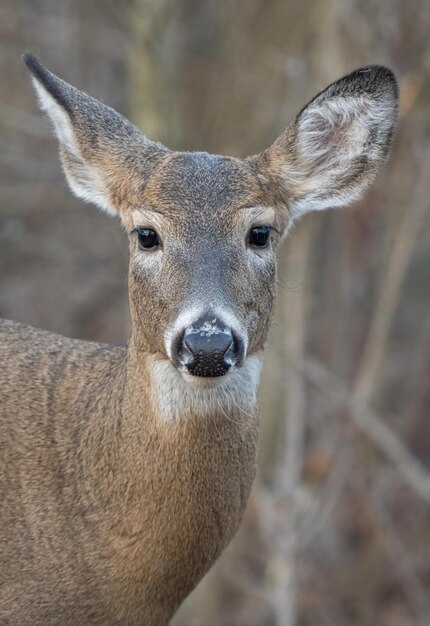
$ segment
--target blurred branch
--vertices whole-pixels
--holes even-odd
[[[304,364],[304,375],[310,379],[317,388],[327,395],[331,395],[338,406],[345,406],[349,411],[354,425],[379,449],[398,471],[412,488],[426,503],[430,504],[430,475],[421,464],[409,451],[393,430],[388,427],[367,405],[365,401],[356,393],[352,395],[346,384],[319,362],[307,358]]]
[[[177,38],[178,20],[173,19],[181,7],[169,0],[160,0],[156,2],[149,0],[133,0],[129,17],[130,25],[129,68],[130,90],[129,96],[131,120],[139,127],[144,128],[149,137],[168,143],[176,127],[174,121],[177,101],[178,43]],[[166,38],[166,32],[171,36]]]
[[[273,603],[276,626],[293,626],[296,622],[296,576],[295,565],[297,512],[296,499],[300,484],[304,453],[304,443],[306,422],[305,407],[305,382],[300,373],[303,366],[305,349],[307,297],[306,289],[304,288],[291,297],[288,293],[288,304],[285,308],[287,326],[295,331],[288,334],[288,352],[295,366],[289,369],[286,386],[286,412],[283,456],[279,463],[276,481],[276,496],[287,504],[292,503],[282,520],[275,544],[277,548],[271,559],[271,566],[274,576]],[[302,236],[291,245],[289,252],[299,270],[305,272],[312,234],[312,223],[308,222],[302,231]]]
[[[422,166],[418,175],[413,196],[410,205],[405,208],[402,221],[398,229],[396,238],[387,262],[387,268],[378,291],[380,295],[375,310],[361,360],[355,384],[355,392],[362,401],[367,402],[373,395],[378,377],[378,373],[382,365],[387,346],[388,338],[399,301],[402,285],[415,245],[417,236],[421,227],[425,213],[424,209],[428,207],[428,187],[429,173],[428,168],[430,153],[429,149],[422,156]]]
[[[382,541],[386,545],[389,558],[393,566],[398,572],[402,581],[403,586],[409,598],[415,614],[420,626],[427,626],[430,613],[430,602],[428,592],[421,580],[412,561],[410,553],[408,549],[404,544],[391,518],[384,501],[384,495],[392,491],[391,485],[380,484],[387,481],[380,480],[384,478],[379,475],[379,480],[375,482],[371,494],[370,500],[373,506],[373,511],[377,516],[382,529]]]

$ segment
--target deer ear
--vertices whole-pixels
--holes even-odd
[[[32,54],[26,54],[23,58],[30,71],[41,109],[45,111],[52,124],[59,143],[60,156],[64,172],[70,187],[75,195],[88,202],[92,202],[111,214],[116,214],[134,186],[137,194],[144,185],[153,168],[168,150],[159,144],[148,140],[140,131],[121,115],[111,108],[73,87],[44,68]]]
[[[395,77],[389,69],[379,66],[370,66],[359,69],[335,82],[319,94],[303,108],[294,121],[269,149],[259,155],[260,171],[267,180],[278,187],[277,192],[289,209],[290,219],[294,220],[309,211],[343,206],[358,198],[364,189],[369,185],[388,158],[396,120],[398,95]]]

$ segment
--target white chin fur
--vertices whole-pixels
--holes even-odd
[[[254,412],[257,400],[257,394],[261,368],[261,354],[247,357],[242,366],[238,368],[234,367],[224,376],[214,378],[196,377],[184,371],[179,370],[167,359],[154,360],[150,367],[153,385],[154,401],[160,412],[160,417],[167,421],[175,421],[185,418],[190,415],[197,415],[203,417],[216,413],[241,413],[242,417]]]

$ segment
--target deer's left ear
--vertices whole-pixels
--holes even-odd
[[[288,208],[291,221],[309,211],[343,206],[356,199],[371,182],[388,159],[397,115],[398,92],[395,77],[389,69],[381,66],[370,66],[357,70],[334,83],[320,93],[302,109],[294,121],[269,149],[256,157],[259,171],[270,187],[276,186],[276,194]]]

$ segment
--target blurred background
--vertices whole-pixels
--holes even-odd
[[[278,307],[268,345],[261,394],[262,428],[258,475],[242,529],[215,567],[188,599],[173,622],[177,626],[429,626],[430,622],[430,211],[430,3],[425,0],[159,0],[2,0],[0,6],[0,315],[71,336],[102,341],[126,341],[129,330],[126,278],[128,245],[117,221],[74,199],[64,183],[49,125],[38,111],[27,72],[19,56],[28,49],[54,72],[124,113],[150,137],[177,149],[194,149],[243,156],[267,148],[297,112],[319,89],[360,65],[383,63],[395,69],[401,85],[401,116],[392,162],[363,200],[347,210],[309,216],[295,228],[281,250]]]

